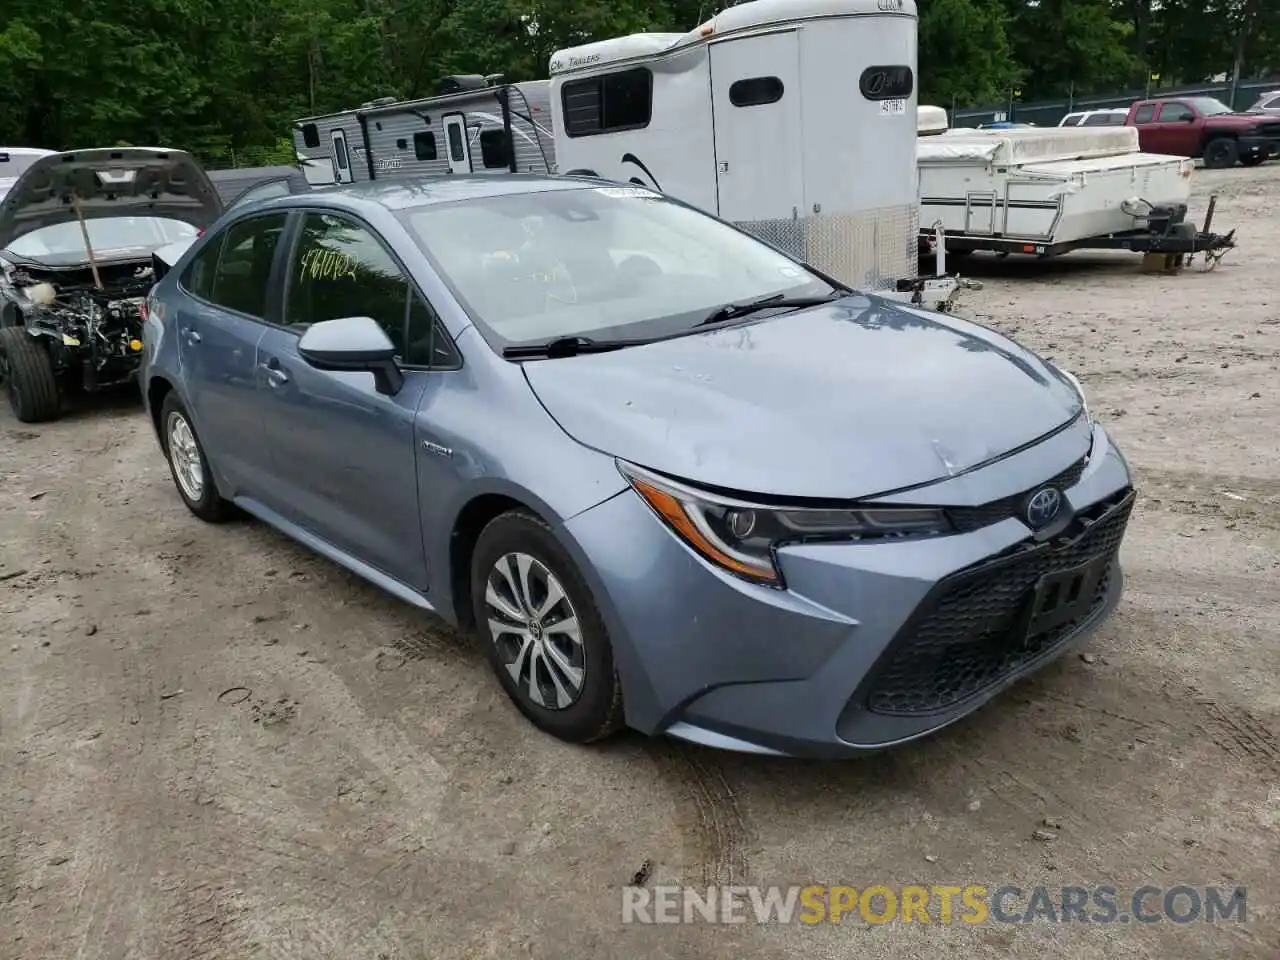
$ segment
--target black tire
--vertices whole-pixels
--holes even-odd
[[[50,355],[40,339],[29,334],[24,327],[6,327],[0,330],[0,374],[4,380],[11,408],[19,421],[29,423],[52,421],[60,415],[61,406],[57,380]]]
[[[1235,140],[1228,137],[1218,137],[1209,141],[1204,147],[1203,158],[1205,167],[1209,169],[1223,169],[1233,167],[1239,159],[1238,146]]]
[[[584,579],[545,522],[528,512],[516,510],[498,516],[482,529],[473,554],[471,573],[471,601],[478,632],[500,684],[523,715],[538,728],[565,742],[586,743],[602,740],[619,730],[623,723],[622,690],[606,628]],[[539,629],[522,664],[518,683],[509,669],[520,641],[516,634],[500,634],[501,643],[490,626],[491,615],[486,600],[488,580],[500,561],[519,553],[531,558],[556,580],[566,599],[545,612],[546,635]],[[553,661],[545,654],[540,657],[533,651],[552,642],[551,635],[560,656],[583,672],[577,696],[567,705],[553,708],[545,703],[557,689],[549,683]],[[566,641],[568,636],[553,629],[571,617],[576,617],[581,642],[579,650]],[[528,690],[539,687],[543,704],[536,701]],[[545,683],[532,683],[530,679],[535,668]],[[566,673],[557,670],[562,689],[569,680]],[[546,596],[534,589],[534,603]],[[535,567],[532,580],[542,579]]]
[[[166,396],[161,407],[160,422],[160,439],[175,486],[181,498],[191,512],[204,521],[212,523],[224,522],[233,515],[233,505],[219,494],[204,451],[189,414],[176,392],[171,391]],[[185,425],[194,448],[200,474],[199,497],[187,490],[187,483],[180,477],[181,469],[176,461],[181,454],[175,454],[172,441],[174,430],[178,420]]]
[[[1264,154],[1260,153],[1242,157],[1238,160],[1243,167],[1253,167],[1261,165],[1267,158]]]

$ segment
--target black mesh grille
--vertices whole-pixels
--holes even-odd
[[[975,695],[1069,640],[1100,614],[1115,567],[1115,560],[1135,498],[1130,488],[1078,516],[1068,531],[1053,541],[1037,545],[1024,543],[1017,551],[944,580],[892,643],[875,672],[866,701],[867,709],[880,714],[919,715],[942,711]],[[1098,581],[1086,613],[1038,633],[1028,632],[1028,608],[1043,576],[1070,571],[1103,556],[1108,559],[1105,572]]]
[[[946,512],[956,530],[964,533],[997,523],[1014,516],[1020,516],[1023,500],[1033,491],[1047,485],[1055,486],[1060,490],[1066,490],[1077,484],[1087,464],[1087,458],[1082,458],[1061,473],[1029,490],[975,507],[959,507],[947,508]]]

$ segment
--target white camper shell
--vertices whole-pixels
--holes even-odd
[[[1144,247],[1109,242],[1116,235],[1142,232],[1152,210],[1186,210],[1194,162],[1184,158],[1140,152],[1135,127],[1053,128],[990,130],[954,129],[940,135],[921,135],[918,144],[921,220],[926,223],[943,222],[948,250],[984,249],[1045,256],[1082,246]]]
[[[938,306],[947,303],[959,284],[951,278],[917,278],[918,203],[915,156],[916,126],[917,15],[914,0],[756,0],[729,7],[689,33],[645,33],[601,41],[555,52],[550,63],[551,103],[560,172],[646,185],[731,221],[851,286]]]
[[[354,110],[294,121],[293,139],[304,166],[319,166],[327,160],[334,174],[330,182],[349,183],[396,176],[523,172],[549,173],[555,170],[555,146],[549,100],[549,80],[499,85],[482,76],[446,77],[439,96],[402,102],[390,98],[369,102]]]

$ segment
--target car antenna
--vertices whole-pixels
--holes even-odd
[[[72,193],[72,205],[77,215],[81,230],[87,256],[92,272],[95,285],[98,290],[104,289],[100,276],[98,267],[78,196]]]

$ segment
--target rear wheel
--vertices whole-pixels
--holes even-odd
[[[1231,138],[1219,137],[1208,142],[1204,149],[1203,160],[1206,168],[1215,169],[1229,168],[1235,165],[1239,159],[1237,142]]]
[[[60,400],[57,380],[50,355],[39,338],[31,336],[23,326],[11,326],[0,329],[0,379],[4,382],[12,410],[19,421],[30,423],[54,420],[60,415]]]
[[[478,629],[487,647],[491,665],[505,691],[519,709],[534,725],[562,740],[579,744],[599,740],[618,730],[623,720],[621,687],[607,630],[584,580],[545,522],[528,512],[514,511],[498,516],[485,527],[477,540],[472,563],[472,605]]]
[[[219,495],[204,452],[187,411],[175,392],[171,391],[166,396],[161,409],[161,438],[175,484],[184,503],[197,517],[208,522],[220,522],[232,515],[232,505]]]

